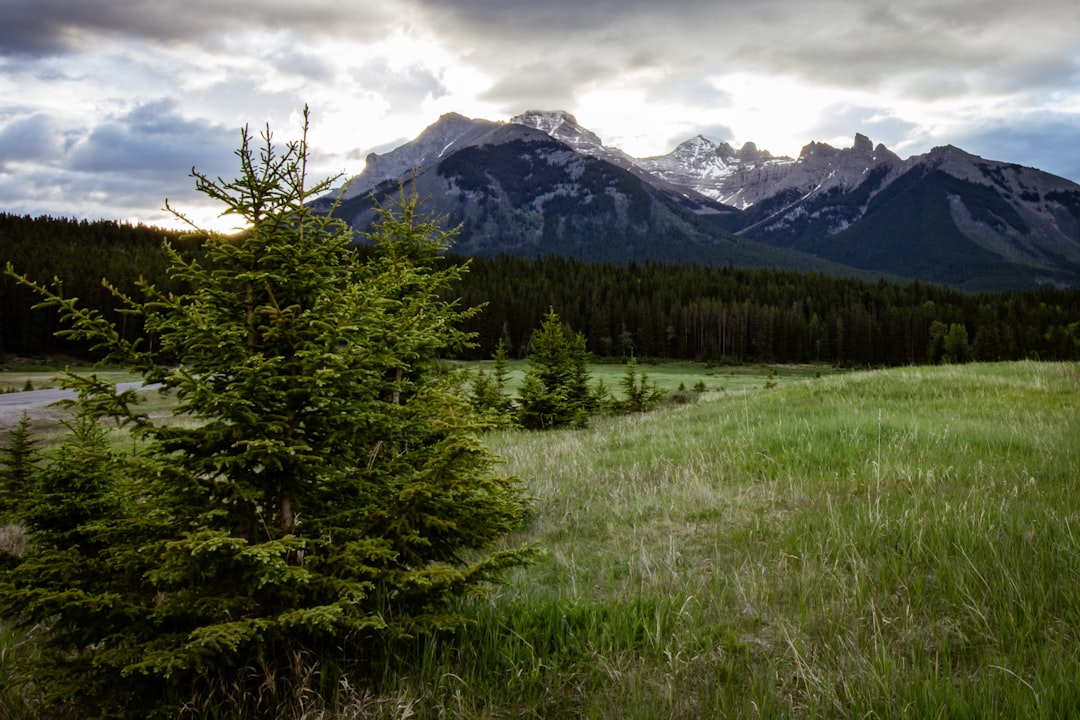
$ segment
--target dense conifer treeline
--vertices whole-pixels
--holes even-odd
[[[550,309],[586,338],[589,351],[599,357],[656,357],[724,362],[829,363],[852,365],[901,365],[939,362],[946,354],[945,335],[934,340],[935,328],[964,330],[970,346],[959,358],[988,361],[1033,358],[1061,360],[1080,359],[1080,290],[969,294],[924,283],[878,283],[785,271],[656,264],[592,264],[565,258],[473,258],[460,287],[463,306],[487,305],[465,328],[478,334],[471,358],[490,358],[502,338],[514,357],[525,357],[529,340]],[[96,307],[113,308],[116,302],[99,282],[104,276],[125,291],[142,275],[166,288],[161,240],[182,244],[179,233],[118,223],[0,215],[0,263],[10,261],[20,273],[43,280],[59,276],[66,292]],[[7,276],[0,279],[2,352],[24,354],[59,352],[85,354],[87,350],[53,337],[57,319],[47,311],[30,311],[36,299]],[[142,329],[133,325],[124,331],[135,335]]]
[[[820,362],[853,365],[897,365],[939,362],[945,353],[944,342],[932,343],[933,323],[964,326],[971,345],[967,359],[992,361],[1028,358],[1080,359],[1080,291],[1052,291],[970,294],[923,283],[877,283],[785,271],[648,264],[590,264],[554,256],[532,260],[502,257],[473,259],[461,289],[464,304],[488,303],[484,311],[468,327],[478,333],[477,357],[489,357],[501,337],[514,356],[524,356],[529,338],[552,307],[570,327],[585,334],[590,352],[598,356],[673,358],[710,361],[795,363]]]
[[[120,291],[130,294],[141,276],[168,290],[179,289],[166,278],[167,258],[161,247],[165,239],[181,250],[193,250],[194,241],[184,241],[181,233],[148,226],[136,226],[114,221],[93,221],[46,217],[35,218],[0,213],[0,269],[10,263],[16,271],[41,282],[61,281],[65,295],[79,298],[86,306],[103,310],[109,320],[115,321],[126,339],[137,337],[142,331],[141,321],[118,313],[119,302],[101,282],[104,277]],[[54,336],[59,327],[56,311],[31,310],[40,298],[9,276],[0,273],[0,352],[31,355],[55,353],[85,354],[86,349]]]

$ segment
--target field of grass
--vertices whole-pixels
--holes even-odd
[[[1080,364],[1011,363],[837,373],[821,368],[733,368],[641,366],[666,389],[706,382],[701,401],[640,415],[595,418],[588,429],[545,432],[503,431],[488,440],[533,498],[529,522],[508,544],[534,543],[542,550],[538,561],[466,608],[474,623],[456,635],[402,645],[373,688],[342,685],[327,696],[331,718],[742,718],[769,717],[1056,718],[1080,715]],[[604,383],[615,389],[623,367],[613,364]]]
[[[825,366],[715,366],[686,362],[641,363],[638,369],[667,394],[682,388],[704,387],[706,393],[734,394],[787,384],[801,379],[844,372]],[[0,394],[60,387],[59,377],[65,365],[23,362],[0,367]],[[67,414],[56,407],[40,406],[29,410],[34,431],[46,446],[58,440],[63,430],[58,424]],[[621,396],[621,384],[625,371],[623,363],[593,363],[589,369],[594,384],[602,382],[609,390]],[[96,374],[102,379],[118,383],[136,381],[138,377],[124,370],[72,364],[69,369],[84,374]],[[160,419],[170,413],[174,403],[172,397],[146,391],[143,410]],[[516,395],[528,365],[525,360],[508,362],[507,394]],[[0,447],[7,433],[18,421],[23,408],[6,408],[0,403]],[[452,369],[470,373],[482,368],[491,373],[493,364],[489,362],[453,363]]]
[[[794,717],[1063,717],[1080,715],[1080,365],[1021,363],[886,370],[813,378],[758,392],[711,394],[707,401],[645,415],[597,420],[589,430],[495,434],[490,442],[535,498],[531,523],[513,542],[532,541],[544,549],[543,559],[470,608],[476,624],[456,638],[419,644],[402,654],[403,669],[389,672],[367,711],[383,717],[551,718]]]
[[[668,391],[675,391],[681,385],[689,389],[699,382],[704,384],[707,391],[735,392],[762,387],[765,382],[780,384],[800,379],[843,372],[827,366],[717,366],[686,362],[643,362],[638,365],[638,371],[643,372],[660,387]],[[26,362],[0,368],[0,393],[15,392],[31,389],[47,389],[59,387],[58,376],[63,369],[63,365]],[[617,390],[626,368],[621,362],[590,364],[590,373],[594,381],[601,381],[610,389]],[[71,369],[86,374],[95,373],[104,379],[116,382],[133,381],[139,379],[130,373],[119,369],[72,365]],[[510,360],[508,364],[508,392],[516,393],[529,363],[523,360]],[[454,363],[454,367],[472,370],[483,368],[490,373],[494,367],[491,361],[480,362]]]
[[[668,392],[677,391],[681,386],[689,389],[702,382],[707,392],[735,393],[763,388],[766,383],[777,386],[798,380],[841,373],[846,371],[822,365],[808,365],[804,366],[778,365],[726,366],[674,361],[647,362],[643,361],[637,364],[637,372],[646,374],[650,383],[655,382],[658,387]],[[626,368],[621,362],[591,363],[589,370],[593,383],[601,382],[617,394],[621,392],[620,383],[624,376]],[[529,365],[526,360],[510,360],[508,364],[507,392],[515,395]],[[493,372],[493,363],[489,361],[465,363],[461,366],[468,370],[483,369],[489,373]]]

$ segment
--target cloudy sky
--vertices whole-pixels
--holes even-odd
[[[0,0],[0,211],[175,224],[162,210],[165,198],[203,224],[226,228],[193,191],[190,168],[232,179],[241,126],[272,127],[279,139],[296,139],[303,105],[311,106],[313,163],[319,176],[360,173],[368,152],[384,152],[410,139],[447,111],[501,121],[527,109],[568,110],[606,142],[639,157],[663,153],[696,134],[737,146],[750,140],[775,154],[795,155],[812,139],[847,148],[857,131],[907,157],[947,143],[988,158],[1031,165],[1080,182],[1080,0],[474,0]]]

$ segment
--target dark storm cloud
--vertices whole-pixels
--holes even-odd
[[[1009,122],[999,121],[987,122],[959,134],[950,142],[971,153],[985,158],[1033,167],[1080,183],[1080,156],[1074,150],[1080,146],[1080,117],[1073,115],[1039,113]]]
[[[897,81],[915,96],[940,97],[942,93],[969,93],[995,85],[1006,88],[1051,84],[1076,71],[1074,53],[1064,53],[1080,20],[1080,4],[1074,0],[1040,0],[1035,6],[1010,0],[784,0],[590,0],[394,0],[357,4],[323,0],[272,0],[131,2],[126,0],[5,0],[0,15],[0,55],[44,55],[68,52],[100,40],[135,38],[157,43],[190,42],[255,28],[289,31],[309,43],[329,34],[362,42],[385,37],[394,25],[421,28],[438,36],[449,47],[466,49],[471,62],[495,79],[490,98],[510,102],[522,96],[515,87],[528,87],[541,96],[530,104],[574,97],[603,70],[602,78],[651,67],[667,72],[721,73],[730,70],[786,74],[840,86],[876,88]],[[297,51],[280,66],[314,78],[326,77],[327,65],[309,53]],[[908,83],[901,78],[910,72],[917,77]]]
[[[194,180],[188,176],[193,166],[207,175],[232,178],[239,172],[232,150],[239,145],[239,131],[181,117],[170,100],[141,105],[91,128],[64,128],[59,120],[38,112],[14,118],[0,130],[0,154],[6,161],[0,168],[0,207],[16,212],[53,213],[61,206],[64,213],[85,217],[122,217],[134,208],[161,208],[166,197],[194,200]]]
[[[328,61],[314,52],[293,48],[275,51],[268,58],[278,73],[295,75],[313,82],[326,82],[332,80],[335,70]]]
[[[14,163],[41,158],[55,157],[62,151],[61,139],[51,119],[43,113],[35,113],[19,116],[0,130],[0,172],[7,172]]]
[[[213,175],[224,174],[229,168],[222,162],[231,156],[231,149],[238,144],[236,131],[213,125],[201,120],[187,120],[177,113],[175,103],[170,100],[161,100],[141,105],[122,115],[104,122],[93,128],[84,140],[74,147],[67,164],[70,169],[81,172],[99,174],[171,174],[175,177],[182,177],[194,166],[201,172]]]
[[[824,110],[821,115],[821,121],[810,129],[807,141],[847,136],[854,140],[854,133],[860,133],[870,138],[875,145],[882,144],[895,152],[897,147],[911,132],[917,128],[916,124],[891,114],[887,108],[878,108],[848,105],[835,105]]]
[[[414,0],[431,25],[443,28],[460,42],[474,48],[479,62],[492,71],[502,68],[502,84],[538,58],[551,63],[551,84],[560,76],[566,85],[580,84],[574,76],[559,71],[583,59],[602,57],[607,65],[628,68],[648,63],[672,72],[689,69],[700,73],[736,70],[786,74],[843,87],[880,88],[910,73],[922,74],[920,81],[907,84],[911,94],[936,96],[943,92],[971,92],[995,83],[1008,87],[1058,82],[1060,71],[1075,61],[1061,50],[1075,44],[1071,37],[1080,23],[1080,4],[1073,0],[1042,0],[1035,6],[1003,0],[911,0],[902,4],[887,0],[754,0],[673,0],[663,3],[646,0],[602,0],[586,3],[570,0]],[[1031,71],[1056,65],[1059,73]]]
[[[577,93],[580,87],[618,76],[618,69],[586,60],[565,61],[561,57],[517,64],[511,72],[504,73],[483,96],[485,99],[500,102],[507,107],[521,110],[532,109],[564,109],[574,106]]]
[[[386,59],[377,59],[361,68],[354,69],[350,74],[357,86],[379,94],[394,108],[406,113],[417,110],[427,98],[437,99],[446,95],[449,91],[442,80],[430,69],[414,66],[394,69]]]
[[[552,32],[571,33],[619,26],[628,19],[646,17],[658,20],[665,17],[676,19],[688,12],[696,13],[721,9],[728,3],[711,0],[672,0],[662,3],[651,0],[591,0],[587,4],[576,0],[549,0],[545,2],[520,0],[415,0],[414,5],[435,17],[456,23],[461,27],[496,26],[514,35],[541,35]],[[720,18],[721,13],[711,13]]]
[[[63,54],[77,50],[99,39],[135,38],[161,43],[194,41],[203,36],[259,28],[296,31],[309,37],[344,32],[358,39],[381,37],[393,17],[391,9],[382,3],[365,3],[350,10],[347,4],[326,0],[239,0],[231,2],[216,0],[185,0],[181,2],[133,2],[126,0],[5,0],[0,8],[0,55],[42,56]]]

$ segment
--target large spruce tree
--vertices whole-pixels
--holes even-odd
[[[92,377],[70,375],[66,382],[78,390],[76,435],[40,473],[39,491],[25,503],[30,546],[0,585],[0,612],[21,624],[44,628],[40,658],[24,672],[49,703],[75,716],[167,717],[210,704],[224,717],[244,712],[281,716],[306,676],[368,658],[381,638],[412,636],[461,623],[451,602],[525,560],[525,550],[492,551],[491,544],[519,524],[524,509],[516,482],[493,471],[493,458],[476,437],[467,407],[436,369],[436,361],[470,342],[457,324],[472,312],[443,299],[462,269],[437,263],[451,236],[418,210],[418,197],[407,191],[385,205],[369,238],[375,251],[360,257],[348,227],[305,206],[332,181],[307,186],[307,112],[302,140],[278,147],[267,131],[260,139],[243,132],[238,179],[228,182],[195,173],[197,187],[248,227],[236,238],[205,231],[205,259],[193,261],[173,252],[171,274],[193,290],[171,295],[144,284],[142,299],[122,298],[155,339],[150,346],[128,341],[100,315],[53,289],[35,286],[66,320],[70,337],[92,342],[108,363],[123,363],[176,398],[176,420],[159,421],[140,412],[136,398]],[[86,422],[109,419],[128,427],[136,442],[118,446],[103,443]]]

